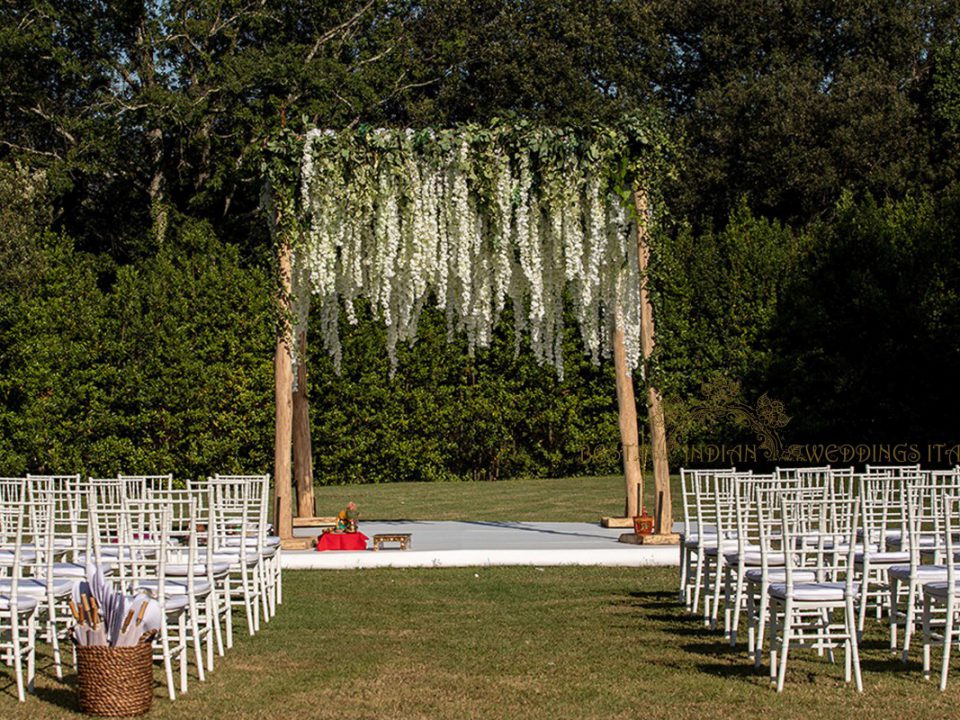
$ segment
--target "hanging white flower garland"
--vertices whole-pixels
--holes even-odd
[[[341,302],[347,321],[356,323],[355,300],[365,298],[387,329],[387,352],[395,367],[397,342],[415,340],[420,312],[432,298],[448,317],[448,334],[465,333],[470,350],[489,345],[499,317],[509,299],[514,313],[518,344],[525,333],[536,358],[563,373],[562,339],[565,298],[572,302],[585,350],[595,362],[610,355],[611,329],[623,329],[629,366],[636,369],[640,360],[640,311],[636,227],[612,180],[621,164],[625,139],[611,132],[590,142],[558,130],[466,127],[440,131],[378,130],[342,133],[312,130],[304,143],[301,196],[307,229],[293,251],[294,325],[305,327],[311,294],[320,313],[323,343],[339,368],[341,356],[339,333]]]

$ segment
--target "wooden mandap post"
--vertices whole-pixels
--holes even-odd
[[[315,501],[313,481],[312,454],[307,379],[306,355],[307,351],[306,330],[304,329],[299,332],[298,342],[297,387],[292,396],[292,424],[293,475],[297,493],[297,516],[301,518],[311,518],[315,516]]]
[[[638,426],[634,386],[627,362],[623,330],[614,328],[612,339],[617,394],[619,425],[626,495],[625,502],[625,518],[632,518],[640,514],[642,504],[643,486],[642,470],[639,459],[639,449]]]
[[[672,535],[673,518],[665,418],[660,394],[653,382],[650,360],[653,352],[655,333],[652,307],[649,296],[648,275],[650,254],[648,226],[646,220],[649,216],[648,196],[644,190],[637,189],[634,194],[637,228],[638,257],[640,276],[641,330],[641,348],[645,372],[648,418],[650,429],[655,490],[654,503],[655,533],[659,535]]]
[[[293,408],[292,385],[291,329],[289,319],[289,302],[291,287],[291,251],[289,240],[280,234],[278,255],[280,280],[278,292],[279,325],[275,353],[275,395],[276,415],[275,438],[274,493],[273,503],[275,528],[282,541],[292,539],[292,507],[291,500],[292,478],[291,473]]]

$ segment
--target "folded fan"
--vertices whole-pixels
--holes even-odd
[[[145,634],[151,636],[160,630],[162,618],[159,604],[144,592],[129,596],[117,591],[106,581],[100,568],[92,564],[87,566],[87,580],[75,582],[72,595],[71,607],[76,623],[73,629],[73,636],[77,644],[87,646],[131,647],[137,645]]]

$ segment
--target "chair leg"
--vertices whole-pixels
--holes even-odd
[[[779,640],[778,633],[778,607],[779,603],[773,601],[770,605],[770,613],[769,618],[770,622],[769,637],[769,678],[771,685],[776,685],[778,662],[778,644]]]
[[[207,670],[211,673],[214,669],[214,644],[216,636],[215,627],[219,627],[219,616],[217,612],[216,593],[215,588],[211,582],[211,591],[206,598],[205,609],[205,614],[206,626],[204,632],[206,651]]]
[[[845,663],[847,665],[852,665],[853,674],[857,691],[863,693],[862,675],[860,666],[858,640],[854,620],[854,603],[853,598],[847,598],[845,612],[845,622],[848,639]],[[846,679],[849,683],[849,672]]]
[[[898,641],[898,636],[899,604],[898,598],[899,592],[899,580],[891,577],[888,570],[889,606],[889,623],[890,635],[889,639],[890,643],[890,650],[893,654],[897,651]]]
[[[214,590],[211,594],[213,609],[213,629],[217,653],[220,657],[224,657],[224,633],[220,623],[221,615],[220,603],[221,601],[221,595],[214,583]],[[225,617],[229,609],[229,602],[227,602],[223,612]]]
[[[784,610],[784,618],[779,665],[779,669],[777,679],[777,693],[782,692],[784,684],[793,620],[793,602],[788,598],[785,603]]]
[[[835,664],[834,644],[830,635],[830,618],[831,612],[829,608],[824,608],[821,613],[823,624],[822,628],[818,632],[818,655],[822,656],[826,648],[829,661]]]
[[[198,679],[201,683],[205,681],[205,671],[203,659],[202,642],[199,621],[199,607],[195,598],[191,597],[190,602],[190,629],[193,636],[193,640],[195,659],[197,670]]]
[[[164,618],[162,621],[161,632],[161,644],[165,675],[168,689],[169,700],[173,701],[176,699],[176,695],[173,677],[172,662],[169,634],[168,621]]]
[[[724,564],[722,558],[722,554],[718,551],[716,566],[715,570],[710,613],[709,620],[709,625],[711,630],[716,630],[718,626],[720,595],[723,577],[725,570]]]
[[[254,612],[251,600],[251,595],[250,584],[246,572],[241,574],[240,581],[241,586],[239,589],[242,594],[244,607],[246,615],[249,636],[253,636],[256,632],[256,625],[254,619]]]
[[[704,560],[702,554],[698,553],[695,576],[693,583],[693,598],[689,609],[696,615],[700,599]]]
[[[945,625],[943,633],[943,654],[940,683],[939,687],[942,692],[946,689],[949,669],[950,655],[953,639],[954,609],[952,598],[948,598],[946,609],[946,616]]]
[[[737,574],[733,612],[733,617],[730,629],[730,642],[731,646],[736,646],[741,612],[741,606],[743,601],[744,585],[744,568],[741,568]]]
[[[681,536],[680,549],[680,562],[679,567],[680,571],[679,576],[679,586],[678,599],[680,603],[685,603],[686,594],[687,566],[687,552],[685,546],[685,537]]]
[[[60,639],[57,634],[57,610],[55,601],[52,598],[47,605],[47,631],[50,636],[50,646],[53,651],[53,666],[58,680],[63,680],[63,663],[60,654]]]
[[[270,595],[271,591],[270,586],[268,568],[269,560],[261,560],[258,566],[260,590],[259,594],[262,607],[262,616],[264,623],[268,622],[272,616],[270,610]]]
[[[250,593],[250,600],[253,614],[254,628],[255,632],[259,632],[261,624],[261,613],[260,604],[262,600],[260,583],[262,563],[258,563],[250,576],[253,586],[249,589]]]
[[[276,603],[278,606],[282,604],[282,577],[283,579],[282,570],[282,548],[278,548],[275,556],[276,566]]]
[[[16,609],[12,607],[10,616],[11,628],[12,659],[16,678],[18,699],[21,703],[26,701],[24,683],[22,657],[22,645],[20,635],[20,625],[23,619],[17,613]]]
[[[185,613],[180,613],[178,620],[178,624],[179,642],[178,653],[180,676],[180,692],[185,695],[188,690],[188,672],[187,667],[188,663],[189,645],[187,637],[187,619]]]
[[[37,615],[36,611],[29,616],[27,628],[28,628],[28,644],[27,667],[27,691],[32,694],[35,692],[36,658],[36,639]]]
[[[226,643],[227,649],[231,649],[233,646],[233,592],[231,577],[229,574],[225,579],[225,591],[224,595],[225,609],[225,621]]]
[[[869,564],[865,561],[862,567],[862,579],[861,590],[859,600],[857,624],[858,637],[862,637],[864,631],[866,611],[869,597],[870,579],[869,575],[870,571]]]
[[[270,567],[271,573],[271,616],[275,616],[279,602],[279,590],[280,562],[280,552],[278,549],[272,558]]]
[[[732,608],[731,593],[733,580],[732,575],[732,566],[726,563],[724,571],[723,593],[724,615],[724,627],[723,631],[725,635],[729,637],[732,624]],[[731,641],[731,645],[735,644]]]
[[[760,606],[757,614],[758,622],[758,628],[756,636],[756,645],[754,655],[754,663],[757,668],[761,667],[765,625],[770,608],[770,604],[769,597],[767,593],[767,588],[761,583],[760,592]]]
[[[916,595],[918,588],[918,582],[912,578],[908,581],[907,600],[904,624],[902,662],[906,663],[908,662],[911,639],[914,632]]]
[[[922,653],[923,675],[926,680],[930,680],[930,667],[931,663],[930,654],[930,646],[932,641],[931,634],[931,618],[932,606],[930,596],[924,595],[923,600],[923,614],[922,618],[923,632],[923,644]]]

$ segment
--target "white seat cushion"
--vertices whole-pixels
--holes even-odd
[[[18,595],[28,595],[32,597],[46,597],[47,593],[47,585],[45,581],[34,578],[21,578],[18,582]],[[77,580],[73,578],[57,578],[55,577],[52,582],[54,596],[59,597],[70,594]],[[12,581],[8,578],[0,579],[0,593],[9,595],[12,585]]]
[[[762,564],[761,552],[753,546],[749,546],[743,554],[743,560],[745,565],[750,566],[758,566]],[[783,553],[769,553],[767,560],[769,566],[778,566],[785,564],[785,558]],[[739,552],[724,553],[725,560],[728,564],[735,565],[739,565],[740,556]]]
[[[116,545],[102,545],[100,549],[100,557],[109,560],[117,560],[121,558],[128,559],[132,558],[131,548],[127,547],[122,548]],[[144,558],[156,557],[156,551],[151,548],[137,548],[137,557]],[[78,562],[86,562],[87,558],[87,553],[79,553],[76,558]]]
[[[843,601],[845,591],[845,583],[839,582],[831,582],[815,583],[798,583],[794,585],[793,599],[802,602],[822,602]],[[785,583],[776,583],[770,585],[768,592],[770,596],[779,599],[785,599],[787,594],[787,587]],[[853,588],[854,595],[858,592],[855,584]]]
[[[11,549],[2,549],[0,552],[0,565],[11,565],[15,559],[15,551]],[[32,550],[21,548],[20,559],[20,563],[30,563],[36,561],[36,553]]]
[[[53,572],[56,577],[68,577],[85,579],[87,575],[85,564],[72,562],[53,563]],[[116,568],[116,563],[105,562],[100,565],[102,572],[106,575],[110,575],[114,573]]]
[[[239,552],[235,553],[229,552],[219,552],[214,554],[213,559],[215,563],[220,562],[227,562],[234,566],[240,563],[240,556]],[[258,552],[249,552],[245,555],[248,566],[257,564],[261,558]]]
[[[715,533],[708,533],[702,536],[693,533],[690,537],[685,538],[685,546],[689,548],[697,548],[702,540],[704,544],[711,544],[715,545],[717,537]]]
[[[725,540],[720,543],[724,554],[738,550],[738,540]],[[703,548],[705,554],[711,556],[717,555],[718,548],[715,540],[714,543]]]
[[[171,595],[166,596],[165,601],[166,611],[168,614],[173,613],[178,613],[184,610],[189,605],[189,598],[185,595]]]
[[[767,578],[769,583],[784,583],[786,579],[786,569],[782,567],[768,568]],[[794,570],[793,575],[795,581],[804,582],[813,582],[817,579],[815,571],[809,570]],[[748,582],[759,584],[762,582],[762,568],[752,568],[746,571],[745,576]]]
[[[166,574],[172,576],[184,576],[188,575],[189,569],[188,565],[184,563],[175,563],[165,565]],[[212,562],[212,573],[214,577],[222,576],[230,572],[230,563],[225,561],[223,562]],[[194,566],[194,573],[195,577],[205,576],[207,572],[205,563],[196,563]]]
[[[903,551],[886,551],[884,552],[870,552],[868,555],[868,562],[873,565],[910,563],[910,556],[909,552]],[[855,563],[860,564],[864,562],[864,552],[856,552],[854,558]]]
[[[188,592],[188,583],[185,581],[167,579],[164,584],[164,589],[168,599],[172,596],[186,595]],[[211,587],[210,582],[203,580],[195,579],[194,584],[194,591],[197,596],[203,596],[209,594]],[[159,586],[159,580],[153,579],[147,579],[139,582],[137,587],[149,589],[154,592]]]
[[[916,577],[921,582],[931,582],[940,579],[946,580],[947,574],[947,569],[945,565],[919,565],[916,569]],[[904,581],[909,580],[911,573],[911,569],[910,565],[896,565],[888,568],[888,575],[899,580]]]
[[[944,580],[945,581],[939,581],[927,582],[923,584],[923,593],[937,597],[946,597],[950,588],[949,582]],[[960,581],[955,582],[956,589],[960,590]]]
[[[281,539],[277,536],[266,536],[264,543],[267,548],[278,548],[281,544]],[[228,537],[224,539],[224,544],[228,547],[240,547],[242,540],[240,537]],[[257,539],[254,537],[247,537],[246,540],[248,547],[255,547],[257,543]]]
[[[17,607],[18,613],[23,613],[32,611],[38,606],[39,599],[35,597],[23,596],[18,596],[17,603]],[[10,610],[10,598],[5,596],[0,596],[0,610]]]

